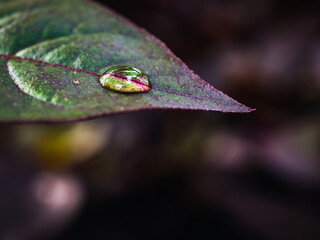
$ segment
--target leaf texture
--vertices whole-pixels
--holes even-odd
[[[229,112],[248,112],[252,110],[215,89],[196,75],[161,42],[150,34],[108,9],[100,6],[93,2],[77,0],[34,0],[28,1],[18,0],[6,1],[0,0],[0,121],[35,122],[65,121],[83,119],[122,112],[146,109],[183,109],[206,110]],[[147,93],[126,94],[114,92],[106,89],[101,86],[98,79],[109,67],[116,65],[128,65],[141,69],[149,78],[153,89]]]

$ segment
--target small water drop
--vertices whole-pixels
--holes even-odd
[[[106,71],[99,79],[102,86],[106,88],[117,92],[128,93],[147,92],[151,90],[151,86],[148,78],[143,72],[136,68],[129,66],[113,66]]]

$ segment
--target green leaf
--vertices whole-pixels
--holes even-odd
[[[108,9],[89,1],[69,0],[34,0],[28,1],[20,0],[0,1],[0,121],[64,121],[82,119],[104,115],[136,110],[149,109],[186,109],[207,110],[227,112],[251,112],[251,109],[239,103],[212,87],[197,76],[169,50],[166,46],[153,36],[124,19]],[[140,69],[148,76],[152,87],[151,91],[144,93],[127,94],[114,92],[103,88],[99,83],[98,78],[108,68],[115,65],[129,65]]]

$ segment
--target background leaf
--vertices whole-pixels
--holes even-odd
[[[118,16],[114,13],[91,2],[72,0],[63,1],[59,0],[37,0],[33,1],[1,1],[0,10],[0,111],[0,121],[58,121],[73,120],[133,110],[162,108],[171,109],[196,109],[229,112],[250,112],[251,109],[239,103],[215,89],[195,75],[158,40],[151,35]],[[153,89],[149,93],[133,94],[126,94],[116,93],[102,88],[98,81],[99,76],[111,65],[129,65],[139,68],[148,75]]]

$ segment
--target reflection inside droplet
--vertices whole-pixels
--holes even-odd
[[[99,79],[102,86],[110,90],[117,91],[115,92],[132,93],[147,92],[151,90],[151,86],[148,78],[143,72],[136,68],[129,66],[113,66],[106,71]]]

